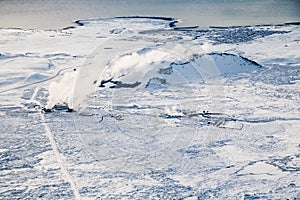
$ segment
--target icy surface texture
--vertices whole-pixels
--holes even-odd
[[[180,29],[172,27],[172,19],[148,18],[111,18],[77,21],[78,27],[47,31],[12,29],[0,29],[0,199],[300,199],[300,95],[299,91],[300,85],[300,27],[296,24],[272,26],[213,28],[206,30]]]

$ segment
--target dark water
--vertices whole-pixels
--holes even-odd
[[[255,0],[251,1],[241,0],[180,0],[88,0],[84,1],[74,0],[66,0],[64,1],[58,0],[0,0],[0,27],[17,27],[24,28],[45,29],[62,28],[71,25],[73,20],[102,17],[142,15],[153,16],[171,16],[179,19],[182,21],[180,25],[199,25],[200,27],[217,26],[244,25],[264,24],[269,23],[274,24],[295,21],[300,21],[300,0]]]

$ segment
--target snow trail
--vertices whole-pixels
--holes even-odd
[[[26,84],[19,86],[7,89],[0,91],[0,94],[8,92],[13,90],[25,88],[30,86],[45,82],[49,81],[55,78],[61,74],[63,72],[71,68],[76,68],[74,67],[68,67],[64,68],[60,70],[54,75],[48,78],[41,80],[31,83]]]
[[[54,153],[57,161],[61,169],[61,170],[65,177],[68,182],[69,182],[75,198],[77,200],[81,199],[81,197],[75,182],[72,178],[69,173],[65,167],[63,162],[64,158],[64,157],[59,151],[57,146],[53,135],[46,121],[44,113],[40,112],[41,120],[44,125],[46,133],[46,137],[47,136],[49,140]]]
[[[45,130],[46,135],[49,140],[51,146],[53,150],[55,157],[64,176],[69,183],[74,195],[74,198],[77,200],[81,199],[81,197],[75,182],[72,178],[67,170],[64,165],[64,161],[65,159],[63,155],[59,152],[54,136],[51,131],[47,123],[46,122],[45,114],[42,112],[40,112],[41,123],[44,124]],[[36,87],[32,96],[31,101],[38,103],[38,102],[36,99],[36,97],[38,93],[39,87]]]

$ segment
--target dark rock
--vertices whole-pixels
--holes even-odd
[[[43,108],[42,111],[46,112],[44,113],[48,113],[52,112],[52,109]]]
[[[75,112],[75,110],[71,108],[67,108],[69,109],[65,112]]]

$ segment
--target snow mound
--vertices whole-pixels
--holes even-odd
[[[239,73],[249,72],[262,68],[262,66],[256,62],[244,57],[237,55],[225,53],[212,53],[208,54],[213,60],[217,67],[220,73],[220,74]]]
[[[100,48],[91,59],[81,69],[76,80],[73,97],[74,102],[65,102],[77,109],[86,106],[84,102],[94,91],[99,90],[112,89],[128,89],[133,90],[141,88],[151,89],[167,88],[185,84],[210,82],[213,83],[220,82],[221,78],[229,74],[244,73],[250,73],[263,67],[255,62],[241,56],[227,53],[206,53],[200,48],[191,49],[186,46],[177,44],[153,46],[138,48],[134,51],[127,51],[135,48],[123,49],[121,48],[126,45],[115,40],[108,44],[111,46],[118,46],[120,49],[109,49],[109,55],[105,48]]]
[[[149,50],[142,49],[144,50],[131,54],[127,54],[115,61],[105,73],[104,78],[101,82],[108,80],[113,80],[110,82],[119,81],[126,83],[132,83],[139,82],[143,83],[138,87],[155,88],[162,86],[164,87],[173,84],[182,84],[187,83],[202,82],[210,78],[214,78],[230,74],[241,73],[249,73],[260,69],[263,67],[254,61],[253,61],[238,55],[223,53],[193,54],[188,60],[181,60],[167,53],[156,49]]]

